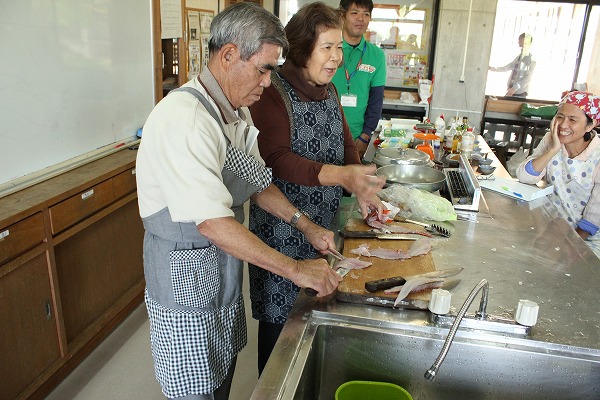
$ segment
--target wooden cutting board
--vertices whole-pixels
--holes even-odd
[[[376,299],[395,300],[397,294],[385,294],[383,290],[372,293],[365,290],[365,283],[369,281],[397,276],[407,277],[436,270],[431,252],[425,255],[403,260],[387,260],[374,257],[360,257],[361,260],[369,261],[373,264],[365,269],[353,270],[348,273],[338,287],[337,300],[347,302],[365,304],[376,304]],[[374,238],[350,238],[344,240],[342,255],[351,258],[357,258],[357,255],[350,253],[350,250],[358,248],[360,244],[367,243],[373,249],[379,248],[408,250],[415,241],[409,240],[382,240]],[[431,289],[422,292],[410,294],[407,299],[407,303],[401,307],[422,309],[426,308],[431,296]],[[345,230],[350,231],[366,231],[372,229],[361,219],[348,219]],[[402,226],[412,230],[425,232],[424,228],[413,224],[395,222],[392,224]]]

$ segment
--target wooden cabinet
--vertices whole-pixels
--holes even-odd
[[[67,340],[69,347],[87,329],[93,326],[94,321],[102,317],[128,290],[142,279],[144,271],[140,268],[122,268],[129,265],[142,265],[142,244],[143,228],[137,215],[137,202],[134,200],[76,234],[58,244],[54,248],[59,286],[61,293],[62,310]]]
[[[9,226],[0,229],[0,263],[3,263],[17,256],[43,242],[46,237],[44,228],[42,212],[38,212],[31,216]]]
[[[61,355],[49,273],[46,252],[43,252],[3,275],[0,280],[0,346],[2,353],[0,360],[1,387],[0,396],[2,400],[14,399],[42,374],[58,361]]]
[[[144,287],[142,249],[144,230],[138,211],[135,178],[135,151],[124,150],[0,199],[0,350],[0,400],[9,399],[43,398],[103,340],[142,300]]]

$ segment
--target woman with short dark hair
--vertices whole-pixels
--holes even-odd
[[[319,1],[302,7],[291,19],[284,30],[290,45],[287,59],[281,68],[271,74],[272,87],[266,88],[261,99],[250,108],[253,120],[260,133],[258,137],[259,150],[268,167],[272,167],[274,182],[290,201],[309,218],[321,226],[331,227],[345,190],[355,194],[364,217],[370,209],[377,209],[381,217],[383,206],[375,194],[386,182],[374,176],[375,166],[363,166],[342,111],[335,87],[331,81],[342,60],[342,27],[339,12]],[[249,270],[253,317],[259,320],[259,372],[263,369],[300,289],[289,280],[251,265]],[[303,260],[315,258],[319,253],[306,240],[302,233],[255,204],[251,202],[250,229],[267,244],[294,259]]]

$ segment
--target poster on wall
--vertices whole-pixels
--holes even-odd
[[[209,50],[208,49],[209,35],[202,35],[202,42],[201,46],[202,56],[202,68],[206,67],[208,63]]]
[[[386,69],[387,73],[386,82],[386,86],[397,87],[417,87],[420,79],[427,76],[428,64],[427,56],[399,50],[384,49],[386,60]]]
[[[187,47],[186,51],[187,59],[187,76],[189,80],[198,75],[207,64],[208,60],[208,41],[210,33],[210,26],[215,13],[209,10],[191,9],[186,9],[187,19]]]
[[[181,38],[182,32],[181,4],[180,0],[160,0],[161,26],[161,39]]]
[[[201,44],[200,40],[190,40],[188,51],[188,80],[192,79],[195,76],[199,75],[201,71],[202,61],[201,48]]]

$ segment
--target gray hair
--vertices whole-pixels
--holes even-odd
[[[239,2],[227,8],[215,16],[211,24],[208,48],[211,56],[228,43],[236,44],[240,51],[241,59],[245,61],[258,52],[265,43],[273,44],[282,47],[284,56],[286,55],[289,45],[281,21],[273,14],[255,3]]]

